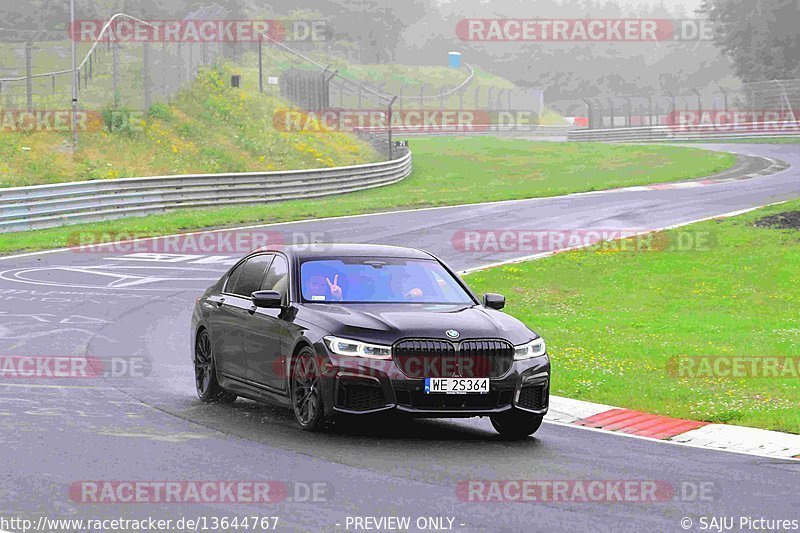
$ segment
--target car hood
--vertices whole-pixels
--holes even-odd
[[[380,344],[391,344],[402,338],[434,338],[447,339],[446,330],[457,330],[460,335],[456,340],[483,338],[500,338],[516,344],[523,344],[537,335],[517,319],[498,311],[475,305],[381,304],[353,304],[347,305],[325,304],[306,304],[299,312],[297,318],[325,330],[328,334]]]

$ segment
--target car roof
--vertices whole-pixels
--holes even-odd
[[[301,244],[280,246],[268,251],[277,251],[292,255],[302,260],[307,258],[354,257],[383,257],[417,259],[432,259],[431,255],[426,252],[416,249],[404,247],[385,245],[367,244],[320,243],[314,244]]]

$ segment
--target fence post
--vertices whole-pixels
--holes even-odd
[[[613,97],[608,99],[608,101],[610,105],[610,128],[613,129],[615,128],[615,103]]]
[[[626,97],[622,98],[624,99],[627,105],[627,110],[626,127],[630,128],[632,125],[632,103],[630,98],[628,97]]]
[[[697,109],[698,113],[698,117],[701,117],[703,113],[703,110],[702,97],[698,89],[692,89],[692,93],[693,91],[697,97],[698,101],[698,107]]]
[[[582,99],[586,104],[587,108],[588,120],[588,129],[594,129],[594,114],[593,107],[590,100],[587,98]]]
[[[263,92],[263,36],[259,34],[258,47],[258,55],[259,77],[259,90],[262,94]]]
[[[397,99],[397,96],[394,96],[388,105],[388,112],[387,116],[388,122],[388,153],[390,162],[393,158],[393,146],[392,123],[392,107],[394,103]]]
[[[112,87],[114,103],[114,108],[116,109],[119,102],[118,79],[119,62],[118,51],[118,45],[115,40],[112,46]]]
[[[26,85],[27,107],[28,110],[32,110],[33,106],[32,97],[32,54],[33,46],[31,41],[27,41],[25,49],[26,71]]]
[[[399,91],[399,106],[401,112],[403,109],[403,95],[405,83],[401,82],[400,84]]]
[[[143,44],[143,51],[144,91],[144,106],[145,116],[147,117],[149,113],[151,95],[150,94],[150,62],[149,43],[145,42]]]

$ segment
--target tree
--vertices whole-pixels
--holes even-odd
[[[800,34],[797,29],[800,24],[800,7],[797,0],[704,0],[701,10],[715,23],[716,43],[731,59],[736,74],[746,82],[794,78],[800,77]]]

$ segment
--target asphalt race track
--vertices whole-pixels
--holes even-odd
[[[187,324],[195,297],[224,271],[235,255],[181,252],[157,258],[116,250],[102,253],[57,252],[0,259],[0,353],[4,356],[86,356],[146,363],[139,377],[76,379],[5,379],[0,382],[0,518],[178,518],[263,516],[278,517],[278,531],[347,530],[348,517],[411,516],[413,530],[418,517],[452,517],[452,528],[461,531],[682,531],[681,519],[691,517],[696,531],[701,517],[722,516],[787,519],[797,510],[800,463],[691,448],[546,423],[534,439],[513,443],[499,441],[487,420],[344,423],[325,434],[308,434],[298,430],[289,411],[240,400],[232,405],[205,405],[195,398]],[[797,145],[734,145],[730,151],[760,154],[790,163],[793,168],[771,176],[694,188],[615,192],[344,218],[273,226],[268,229],[291,235],[323,235],[338,242],[369,242],[414,246],[432,251],[460,270],[513,258],[514,254],[476,253],[454,249],[451,236],[464,229],[662,228],[800,196],[800,151]],[[632,503],[531,502],[493,503],[463,501],[456,492],[460,480],[651,480],[677,487],[709,487],[703,498],[683,488],[665,501]],[[286,498],[277,503],[90,503],[75,485],[88,480],[164,481],[227,480],[275,480],[289,483]],[[310,484],[319,489],[317,497],[307,498]]]

